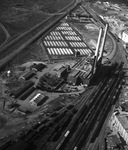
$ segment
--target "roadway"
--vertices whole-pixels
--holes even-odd
[[[118,40],[117,35],[113,34],[112,31],[111,27],[109,27],[108,35],[110,36],[113,42],[113,49],[111,53],[106,57],[110,60],[112,61],[110,62],[116,63],[114,62],[119,62],[119,64],[122,60],[124,63],[124,67],[127,68],[128,66],[126,57],[126,53],[124,49],[121,41],[119,41],[119,38]],[[83,8],[92,16],[93,16],[95,23],[101,27],[105,27],[105,25],[107,22],[105,21],[98,15],[97,14],[94,10],[92,10],[89,4],[85,5]]]
[[[76,116],[72,121],[69,127],[70,128],[66,128],[67,132],[62,137],[62,139],[58,144],[56,148],[56,150],[57,150],[61,149],[64,145],[65,138],[67,138],[69,134],[68,131],[71,131],[68,129],[74,130],[72,129],[76,129],[76,125],[78,126],[77,131],[75,130],[75,136],[73,131],[71,134],[76,138],[73,138],[68,145],[71,148],[69,149],[81,148],[81,141],[83,142],[85,138],[87,141],[86,135],[88,135],[90,139],[91,138],[90,135],[91,133],[89,133],[93,130],[93,134],[95,133],[93,123],[99,127],[100,126],[99,123],[103,118],[104,121],[104,118],[102,116],[102,112],[106,118],[106,111],[107,113],[110,106],[111,108],[111,100],[109,96],[111,93],[111,97],[113,96],[113,92],[115,95],[115,90],[117,89],[112,87],[118,86],[118,81],[119,82],[121,77],[119,71],[119,74],[118,74],[114,74],[114,79],[113,76],[108,80],[113,82],[108,82],[110,83],[109,85],[107,81],[103,82],[102,89],[100,86],[99,91],[97,91],[98,87],[97,85],[95,94],[93,94],[91,98],[88,98],[88,103],[86,103],[86,101],[84,106],[81,106],[82,110],[82,112],[80,108]],[[28,142],[32,142],[32,137],[34,143],[35,139],[38,141],[37,135],[37,131],[34,132],[31,132],[31,136],[30,134],[29,138],[26,134],[26,141]],[[58,124],[57,127],[59,128],[58,135],[62,134],[62,129],[64,128],[60,121],[60,127]],[[54,133],[53,131],[53,135],[45,142],[48,142],[50,138],[51,142],[52,141],[56,135],[56,129]],[[65,118],[69,121],[69,119],[71,120],[72,115],[69,114],[69,118]],[[100,70],[100,74],[101,76],[103,71],[104,73],[104,70]],[[87,97],[82,98],[80,100],[87,99]],[[116,51],[116,43],[115,45],[115,53]],[[57,123],[59,122],[55,121],[53,122]],[[58,148],[58,145],[60,145],[60,148]],[[109,98],[109,101],[106,101],[106,99],[108,100]],[[52,130],[57,126],[53,125],[55,126]],[[98,118],[98,122],[96,121]],[[51,123],[49,126],[51,127]],[[46,128],[47,129],[48,129],[47,125]],[[102,137],[100,134],[100,138]],[[93,16],[96,18],[98,17]],[[118,79],[117,76],[117,75],[118,75]],[[92,129],[92,130],[88,130],[91,129]],[[43,135],[38,135],[41,136]],[[93,96],[93,100],[92,98]],[[106,109],[107,107],[107,111]],[[104,113],[105,111],[105,115]],[[83,134],[84,132],[84,136]],[[55,148],[53,149],[55,150]],[[114,38],[113,39],[114,41]],[[65,117],[65,114],[64,115]],[[76,136],[77,135],[79,136]]]
[[[121,42],[117,41],[116,36],[114,36],[111,32],[110,30],[108,33],[108,34],[111,38],[113,42],[113,49],[109,55],[107,57],[110,61],[111,59],[113,63],[118,62],[120,63],[122,60],[124,63],[124,67],[127,67],[128,66],[126,58],[126,55]],[[106,126],[110,117],[114,110],[114,106],[113,106],[107,117],[105,122],[103,126],[100,134],[95,143],[92,147],[92,150],[93,148],[94,150],[99,143],[99,148],[100,150],[104,150],[105,148],[105,144],[106,130],[107,127]],[[105,27],[105,22],[103,21],[102,20],[96,13],[94,10],[93,11],[89,5],[88,4],[85,8],[84,6],[84,10],[85,10],[91,15],[92,15],[96,24],[102,26],[100,27]],[[104,58],[103,61],[104,62],[106,58]]]
[[[26,32],[22,34],[18,37],[9,43],[8,43],[1,48],[0,51],[1,55],[0,56],[0,68],[1,70],[5,68],[13,59],[14,58],[22,51],[28,46],[37,40],[42,36],[44,35],[50,30],[57,24],[69,13],[77,8],[80,4],[79,2],[77,5],[73,3],[74,4],[67,5],[69,6],[65,9],[67,10],[64,14],[58,15],[59,14],[51,16],[45,20],[41,22]]]
[[[3,25],[4,24],[0,23],[0,48],[5,45],[10,38],[10,35],[6,29]]]
[[[80,7],[84,8],[82,9],[84,10],[93,17],[94,22],[98,27],[102,27],[105,28],[106,22],[103,21],[97,14],[94,10],[92,10],[89,4],[87,4]],[[111,39],[113,43],[113,48],[110,53],[108,53],[104,58],[103,56],[102,63],[105,63],[109,61],[110,59],[110,61],[115,57],[117,46],[118,48],[117,43],[117,41],[113,34],[111,33],[110,28],[107,33],[107,34]]]
[[[106,77],[96,86],[94,88],[91,92],[90,94],[84,93],[80,98],[80,103],[82,100],[82,102],[78,107],[77,111],[74,107],[69,108],[65,110],[61,113],[54,117],[52,113],[52,118],[48,120],[43,120],[43,119],[25,134],[21,136],[19,141],[12,143],[7,143],[10,144],[5,146],[8,146],[14,150],[20,140],[22,140],[22,142],[26,142],[29,146],[28,148],[29,150],[31,146],[30,142],[36,145],[35,150],[38,149],[46,149],[50,150],[46,147],[49,145],[53,145],[50,149],[51,150],[71,150],[84,149],[89,150],[87,146],[86,148],[85,142],[85,140],[88,146],[89,144],[88,140],[91,141],[97,137],[97,131],[96,133],[94,129],[98,129],[95,127],[100,127],[99,121],[101,124],[102,122],[102,118],[104,121],[104,117],[109,110],[111,103],[112,105],[115,100],[115,99],[111,99],[114,95],[116,99],[115,93],[118,86],[122,77],[120,73],[121,69],[116,75],[114,72],[115,71],[117,72],[118,67],[114,65],[114,67],[108,69],[113,70],[111,78]],[[100,69],[100,76],[102,76],[101,72],[105,70]],[[104,71],[104,75],[107,75],[106,74]],[[56,113],[54,110],[54,114]],[[110,84],[107,83],[109,82]]]

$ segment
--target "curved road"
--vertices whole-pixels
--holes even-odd
[[[108,33],[108,34],[111,38],[113,42],[113,49],[111,53],[106,57],[113,62],[118,62],[118,63],[122,61],[124,62],[124,66],[127,67],[128,67],[128,65],[125,54],[122,44],[120,41],[117,41],[117,37],[111,32],[111,28],[109,28]],[[91,6],[90,8],[89,3],[87,6],[91,12],[91,14],[94,14],[94,18],[98,21],[101,26],[104,26],[104,22],[103,24],[102,20],[92,8],[91,10]]]
[[[121,63],[123,60],[124,64],[124,68],[128,68],[128,64],[126,59],[126,55],[121,42],[119,41],[117,41],[117,37],[116,36],[112,34],[111,29],[109,29],[108,34],[111,38],[113,43],[113,49],[109,55],[106,57],[114,63],[115,62]],[[105,148],[105,141],[104,139],[106,138],[107,130],[106,132],[107,128],[106,125],[112,114],[114,110],[114,104],[110,111],[108,115],[107,116],[107,117],[103,126],[97,142],[99,142],[100,146],[99,145],[99,149],[104,150]],[[96,20],[97,18],[97,13],[93,10],[95,14],[94,16],[96,16],[96,17],[94,17]],[[95,145],[96,146],[95,144],[93,148],[95,149]],[[102,24],[100,20],[99,23],[101,23]]]
[[[112,60],[114,57],[116,53],[116,50],[118,46],[117,47],[117,43],[114,36],[111,32],[109,28],[107,33],[108,35],[112,40],[113,44],[113,48],[110,54],[108,54],[105,58],[104,56],[102,62],[103,60],[103,63],[107,61],[108,60]],[[98,23],[101,27],[105,27],[104,23],[101,21],[102,19],[100,21],[100,19],[96,12],[91,8],[89,4],[87,4],[82,8],[89,13],[91,15],[92,15],[95,20],[97,20]]]
[[[6,45],[7,40],[8,41],[10,37],[10,35],[4,26],[0,23],[0,28],[1,26],[0,31],[0,49],[5,43]]]

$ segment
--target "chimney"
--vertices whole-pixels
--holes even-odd
[[[92,71],[93,75],[95,73],[97,65],[97,61],[99,53],[99,49],[101,41],[102,31],[103,33],[103,28],[100,28],[98,39],[98,40],[95,53],[93,64]]]
[[[101,45],[101,48],[98,60],[99,60],[99,63],[102,63],[102,60],[104,48],[107,34],[107,31],[109,26],[110,25],[106,24],[104,33],[103,38]]]

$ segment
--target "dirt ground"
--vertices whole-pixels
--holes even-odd
[[[97,42],[99,33],[99,28],[96,28],[98,27],[93,24],[94,23],[89,24],[91,23],[87,24],[86,23],[84,24],[78,24],[74,23],[72,24],[83,37],[83,38],[90,47],[92,48],[92,44],[90,44],[90,41],[93,40],[96,42]],[[105,46],[105,50],[109,53],[112,51],[113,47],[113,43],[110,37],[108,36],[107,35]],[[92,28],[88,28],[87,26],[92,26]]]
[[[6,142],[12,138],[17,138],[20,134],[21,132],[31,128],[31,127],[39,121],[39,118],[44,118],[50,114],[51,114],[56,111],[58,112],[69,105],[73,105],[78,102],[79,102],[78,95],[75,93],[68,95],[70,94],[60,94],[50,93],[46,92],[45,94],[52,98],[45,103],[45,104],[40,107],[31,107],[29,103],[29,98],[26,102],[24,101],[17,100],[19,105],[21,105],[20,109],[21,111],[10,106],[16,101],[12,98],[7,95],[9,94],[2,94],[3,93],[7,90],[3,87],[2,86],[3,91],[0,91],[1,92],[2,96],[0,99],[0,145],[1,145]],[[29,0],[23,1],[23,0],[20,2],[22,3],[17,5],[16,0],[11,0],[10,4],[8,0],[4,1],[0,1],[0,7],[3,7],[0,13],[1,13],[1,18],[0,18],[2,22],[9,31],[13,37],[14,37],[36,24],[43,19],[47,17],[52,13],[56,12],[69,2],[68,0],[65,1],[61,0],[48,0],[50,1],[46,0],[40,1],[42,0],[38,0],[35,2],[34,0],[30,1]],[[18,55],[16,59],[13,62],[7,69],[6,71],[9,69],[11,70],[13,75],[11,81],[12,86],[14,90],[21,86],[23,83],[18,80],[19,76],[22,75],[25,70],[20,68],[19,66],[27,62],[40,61],[47,62],[47,59],[45,51],[41,48],[40,43],[40,41],[38,41],[33,44],[33,45],[26,48],[23,53]],[[98,31],[92,31],[90,35],[90,31],[86,30],[85,26],[80,25],[79,27],[84,34],[83,37],[88,43],[90,38],[94,37],[96,41],[98,36]],[[6,84],[7,80],[7,75],[5,71],[1,76],[2,84]],[[30,114],[32,115],[27,115],[23,112],[27,110],[35,112]],[[57,64],[55,64],[49,64],[53,67],[50,68],[55,68],[52,66]],[[47,9],[51,7],[51,5],[53,9]],[[43,2],[43,7],[42,5]],[[96,35],[95,37],[93,36]]]
[[[33,62],[29,62],[25,63],[20,66],[15,66],[12,71],[10,76],[8,79],[6,72],[3,72],[3,74],[1,74],[1,87],[0,108],[0,145],[4,144],[6,142],[12,138],[15,139],[24,131],[24,132],[28,129],[29,129],[41,119],[38,118],[42,118],[44,119],[47,117],[43,117],[51,114],[57,111],[60,111],[69,105],[73,105],[78,102],[78,100],[79,92],[74,92],[74,95],[72,92],[67,94],[61,93],[48,92],[44,91],[37,90],[33,93],[25,100],[24,101],[17,99],[15,99],[9,96],[10,91],[14,91],[20,88],[25,83],[24,81],[20,81],[19,77],[29,70],[29,67],[35,62],[37,63],[39,61],[35,61]],[[75,62],[76,61],[71,61],[67,62],[64,62],[51,64],[47,64],[47,68],[42,71],[43,72],[38,72],[36,78],[40,78],[41,75],[46,73],[48,72],[52,73],[57,69],[64,65],[69,64],[72,66]],[[40,106],[32,106],[29,102],[32,96],[37,93],[41,93],[46,96],[48,96],[48,98],[46,102]],[[85,89],[80,88],[80,93],[84,91]],[[36,82],[35,77],[31,80]],[[30,112],[30,114],[26,114],[26,112]]]
[[[8,31],[10,35],[14,38],[26,31],[40,22],[44,20],[49,17],[52,13],[56,13],[71,2],[71,0],[64,0],[66,1],[60,0],[36,0],[38,1],[32,0],[1,0],[0,3],[0,20],[1,22],[5,27]]]

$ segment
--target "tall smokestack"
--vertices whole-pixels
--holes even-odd
[[[101,47],[100,53],[99,56],[99,62],[102,63],[102,60],[104,48],[107,34],[107,32],[109,25],[107,23],[105,29],[102,42]]]
[[[92,71],[93,75],[95,73],[97,65],[97,61],[99,53],[99,49],[101,41],[102,31],[103,33],[103,28],[100,28],[98,39],[98,40],[95,53],[93,64]]]

